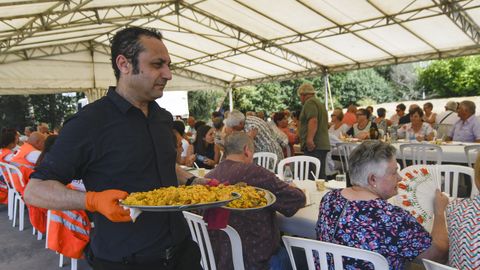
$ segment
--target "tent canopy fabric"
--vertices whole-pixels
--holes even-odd
[[[393,1],[375,0],[196,0],[159,1],[155,0],[16,0],[0,0],[0,94],[34,94],[104,89],[115,83],[109,57],[109,40],[115,32],[127,26],[139,26],[159,29],[164,34],[164,41],[171,55],[174,78],[167,86],[167,90],[223,89],[274,81],[291,79],[376,66],[475,54],[480,53],[480,0],[397,0]]]

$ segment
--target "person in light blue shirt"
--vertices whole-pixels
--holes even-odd
[[[467,100],[461,102],[457,110],[457,114],[460,119],[455,123],[446,140],[449,141],[474,142],[480,143],[480,122],[475,116],[475,111],[476,107],[474,102]]]

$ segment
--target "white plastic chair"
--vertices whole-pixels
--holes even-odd
[[[468,145],[470,146],[465,146],[464,149],[466,155],[467,163],[470,167],[474,167],[475,162],[478,154],[480,150],[480,145]]]
[[[451,195],[449,196],[457,199],[458,195],[458,190],[460,175],[466,175],[470,176],[470,179],[472,188],[470,196],[472,198],[478,194],[479,192],[474,182],[474,172],[473,168],[465,166],[457,165],[443,164],[435,166],[437,175],[437,179],[441,179],[444,186],[441,190]]]
[[[7,170],[6,163],[0,162],[0,172],[3,177],[3,178],[8,190],[8,196],[7,200],[8,204],[8,216],[9,220],[13,219],[14,206],[15,200],[15,194],[16,196],[15,190],[13,186],[8,180],[8,175]]]
[[[314,175],[315,179],[318,179],[319,177],[320,168],[321,164],[319,159],[314,157],[308,156],[293,156],[295,157],[290,157],[283,159],[278,163],[277,172],[280,179],[284,180],[284,169],[287,164],[289,167],[292,162],[293,164],[293,180],[307,180],[309,177],[310,166],[314,164],[315,168]]]
[[[402,157],[403,167],[407,167],[406,160],[411,160],[413,165],[422,164],[442,164],[442,156],[443,152],[441,147],[437,145],[428,144],[424,143],[408,143],[400,145],[400,153]],[[408,154],[408,159],[406,157]]]
[[[342,167],[342,170],[344,174],[348,172],[349,171],[349,167],[348,162],[350,155],[354,148],[358,146],[358,144],[354,143],[337,143],[336,146],[338,150],[341,163]]]
[[[382,255],[375,252],[331,243],[297,237],[283,236],[282,238],[289,256],[293,270],[297,270],[292,250],[292,247],[299,247],[304,249],[309,270],[315,270],[315,259],[312,251],[318,251],[320,267],[322,269],[328,269],[327,254],[332,254],[333,262],[336,270],[344,269],[342,257],[347,257],[370,262],[373,264],[375,270],[380,270],[389,269],[388,261]]]
[[[277,164],[278,158],[276,154],[275,153],[267,152],[257,152],[259,153],[254,153],[253,158],[256,162],[259,165],[273,172],[275,171],[275,168]]]
[[[202,259],[201,263],[204,270],[205,269],[216,270],[216,263],[213,252],[212,247],[208,233],[207,225],[201,216],[191,213],[192,212],[183,211],[183,214],[187,221],[193,239],[199,246],[201,253]],[[243,270],[245,269],[243,260],[243,256],[241,240],[239,235],[237,231],[230,226],[228,224],[227,227],[221,230],[225,232],[228,236],[231,242],[233,265],[235,270]]]
[[[438,263],[427,259],[422,259],[426,270],[457,270],[457,268],[455,268]]]
[[[10,179],[12,183],[10,183],[13,188],[13,225],[11,226],[15,227],[17,220],[17,209],[19,214],[19,230],[22,231],[24,230],[24,225],[25,205],[24,201],[22,197],[18,191],[18,187],[15,186],[15,181],[13,181],[13,175],[17,175],[19,179],[20,184],[24,187],[23,179],[23,175],[19,169],[15,166],[1,162],[3,174],[5,179]],[[7,182],[9,181],[4,181]]]

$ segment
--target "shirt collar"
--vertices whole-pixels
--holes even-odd
[[[108,88],[107,96],[124,115],[133,105],[121,96],[116,92],[116,87],[112,86]]]
[[[469,123],[473,121],[476,116],[474,114],[472,115],[463,122],[465,123]]]

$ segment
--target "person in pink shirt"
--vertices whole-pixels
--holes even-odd
[[[344,116],[342,122],[346,124],[350,127],[351,127],[357,122],[356,115],[357,108],[356,105],[352,104],[351,103],[348,107],[347,111]]]

